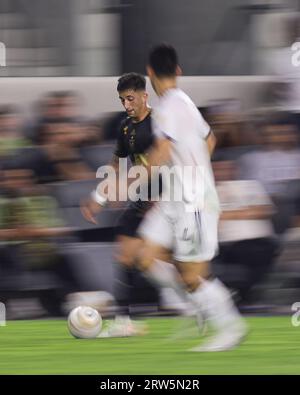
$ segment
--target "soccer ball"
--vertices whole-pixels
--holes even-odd
[[[78,306],[71,311],[68,317],[68,328],[71,334],[76,338],[80,338],[84,339],[91,338],[96,338],[100,333],[102,326],[102,320],[101,316],[98,311],[88,306]]]

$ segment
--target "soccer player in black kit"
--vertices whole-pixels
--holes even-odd
[[[154,137],[151,127],[151,109],[147,104],[148,95],[146,91],[146,81],[143,75],[135,73],[129,73],[119,77],[117,89],[122,104],[126,111],[128,116],[121,123],[116,148],[111,165],[112,165],[118,175],[119,165],[119,159],[129,157],[133,165],[144,165],[146,160],[145,153],[150,148],[154,141]],[[102,331],[102,336],[113,337],[133,336],[143,334],[145,328],[142,324],[131,321],[129,315],[129,307],[132,296],[132,292],[134,269],[133,257],[135,253],[140,247],[141,241],[137,236],[136,232],[144,215],[151,205],[149,201],[139,201],[135,202],[131,202],[122,217],[120,222],[121,228],[117,238],[118,244],[117,260],[119,264],[120,277],[120,281],[117,285],[115,292],[115,297],[118,304],[119,313],[114,322],[107,330]],[[82,214],[90,222],[96,223],[95,216],[100,212],[102,207],[107,203],[106,199],[94,192],[91,199],[85,202],[81,207]]]

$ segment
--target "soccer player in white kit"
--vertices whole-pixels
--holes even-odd
[[[203,315],[215,331],[215,335],[202,345],[191,350],[194,351],[221,351],[230,349],[238,345],[246,334],[246,326],[232,300],[229,292],[219,280],[211,277],[210,262],[218,251],[218,231],[219,205],[210,160],[210,155],[214,148],[215,140],[213,133],[190,98],[177,87],[177,75],[181,73],[175,49],[169,45],[163,44],[156,47],[150,52],[147,72],[159,100],[153,112],[153,122],[154,132],[158,138],[156,146],[149,152],[148,159],[149,170],[153,166],[166,166],[174,171],[174,177],[163,178],[163,197],[147,214],[139,229],[139,233],[145,242],[139,259],[141,268],[148,277],[161,286],[183,289],[197,314]],[[163,261],[168,260],[176,266],[178,275],[165,270]],[[182,192],[181,199],[175,197]]]

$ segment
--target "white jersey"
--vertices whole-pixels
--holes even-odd
[[[154,110],[152,116],[154,133],[159,138],[165,137],[173,141],[172,148],[171,159],[167,166],[174,169],[175,176],[170,183],[170,178],[163,177],[163,182],[164,196],[170,195],[172,201],[178,192],[182,191],[182,199],[177,199],[184,202],[190,211],[201,210],[219,212],[219,203],[216,191],[214,179],[206,139],[210,131],[210,128],[191,99],[182,91],[178,87],[167,91],[158,101],[158,105]]]

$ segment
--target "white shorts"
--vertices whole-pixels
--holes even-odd
[[[180,262],[193,262],[210,261],[216,254],[218,250],[218,228],[219,212],[199,211],[201,212],[190,212],[186,211],[183,202],[168,202],[160,201],[154,205],[152,209],[147,213],[138,230],[138,234],[144,239],[148,240],[165,248],[172,250],[174,259]]]

